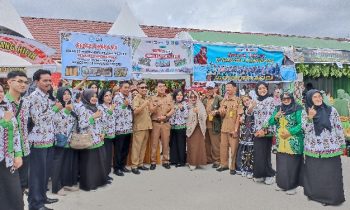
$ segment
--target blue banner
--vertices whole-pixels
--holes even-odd
[[[67,79],[80,80],[87,76],[89,80],[127,80],[131,78],[131,49],[130,47],[131,39],[127,37],[85,33],[65,32],[61,34],[61,45],[62,67],[62,77]]]
[[[214,81],[218,82],[231,81],[280,81],[281,79],[280,69],[284,57],[283,52],[272,51],[274,52],[262,50],[264,49],[253,47],[248,47],[216,45],[194,44],[193,51],[194,49],[194,81]]]

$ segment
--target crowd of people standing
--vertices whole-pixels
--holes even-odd
[[[232,175],[239,175],[267,185],[277,184],[276,190],[283,191],[290,195],[296,194],[296,187],[303,186],[306,197],[326,205],[339,205],[345,201],[342,173],[341,156],[345,143],[344,135],[337,111],[324,103],[320,91],[313,89],[307,92],[304,105],[297,103],[292,93],[283,90],[280,96],[280,103],[276,104],[274,99],[269,93],[267,83],[259,82],[255,87],[256,100],[248,95],[237,96],[237,86],[235,82],[228,82],[225,86],[226,93],[222,97],[218,91],[218,86],[213,82],[207,82],[205,95],[201,96],[194,90],[177,90],[167,95],[164,81],[157,81],[156,94],[149,97],[147,84],[142,81],[137,84],[137,92],[133,94],[127,81],[119,82],[119,90],[99,89],[97,84],[91,84],[88,88],[81,90],[84,80],[76,87],[72,88],[64,81],[57,90],[53,90],[50,71],[38,70],[33,77],[36,87],[32,93],[25,95],[28,88],[28,79],[25,73],[18,71],[10,72],[7,77],[9,89],[5,95],[4,85],[0,85],[0,190],[0,202],[4,209],[24,209],[23,194],[28,191],[29,210],[39,210],[51,209],[44,205],[59,201],[47,197],[48,182],[52,181],[52,193],[64,196],[67,192],[80,190],[89,191],[113,183],[111,172],[120,177],[131,173],[138,175],[146,171],[156,169],[160,142],[162,158],[161,163],[165,169],[188,166],[191,171],[209,164],[218,172],[228,171]],[[74,133],[84,133],[91,138],[91,144],[86,148],[78,150],[72,147]],[[276,137],[276,171],[271,165],[272,137]],[[150,168],[144,162],[147,146],[150,140]],[[130,156],[130,168],[128,168],[128,156]]]

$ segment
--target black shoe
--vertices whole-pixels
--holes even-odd
[[[170,163],[166,163],[162,164],[163,167],[167,169],[170,169],[171,168],[169,164]]]
[[[229,169],[227,168],[229,167],[220,167],[216,169],[216,171],[221,172],[222,172]]]
[[[107,176],[107,181],[113,181],[113,178],[109,176]]]
[[[155,170],[156,168],[156,164],[151,164],[150,169],[151,170]]]
[[[216,168],[220,167],[220,165],[216,163],[215,162],[212,166],[212,168]]]
[[[144,166],[139,166],[137,169],[145,171],[148,171],[150,169]]]
[[[178,167],[184,167],[185,165],[186,164],[181,164],[179,163],[175,166]]]
[[[38,209],[28,209],[31,210],[54,210],[52,209],[44,206]]]
[[[140,172],[137,168],[133,168],[132,170],[131,168],[131,172],[137,175],[141,174],[140,173]]]
[[[112,181],[108,180],[106,181],[106,185],[111,184],[112,184]]]
[[[237,174],[236,173],[236,171],[234,170],[230,170],[230,174],[233,175]]]
[[[45,204],[50,204],[55,203],[59,201],[58,199],[52,199],[48,198],[45,200]]]
[[[125,173],[130,173],[132,171],[130,170],[125,167],[121,170],[121,171]]]
[[[117,169],[119,170],[114,171],[114,174],[118,176],[124,176],[124,174],[121,170]]]
[[[322,203],[323,206],[328,206],[328,204],[326,203]]]

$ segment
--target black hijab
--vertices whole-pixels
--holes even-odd
[[[312,98],[314,94],[319,93],[321,94],[319,90],[313,89],[311,90],[309,90],[306,94],[306,110],[308,114],[309,108],[311,108],[313,106],[317,113],[314,117],[313,120],[315,132],[316,135],[319,136],[325,128],[326,129],[330,131],[331,131],[332,128],[330,120],[330,116],[332,109],[331,107],[322,102],[323,103],[319,106],[314,105],[313,101],[312,103]]]
[[[106,94],[106,93],[110,92],[112,94],[111,90],[107,89],[103,89],[99,92],[98,97],[98,103],[102,105],[103,103],[104,105],[104,97]]]
[[[63,94],[64,96],[65,90],[66,92],[67,90],[72,97],[72,94],[70,90],[68,90],[70,89],[66,87],[62,87],[57,90],[57,94],[56,96],[57,100],[61,103],[64,108],[66,104],[63,99]]]
[[[90,110],[95,113],[98,110],[96,104],[94,105],[90,103],[91,98],[96,94],[94,90],[92,89],[87,89],[82,92],[82,102],[85,108],[89,110]]]
[[[255,90],[257,96],[258,96],[257,100],[258,98],[258,101],[262,101],[269,97],[269,96],[268,92],[266,92],[268,93],[264,96],[259,95],[258,91],[258,87],[261,85],[264,85],[267,89],[267,91],[268,91],[268,84],[265,82],[260,81],[260,82],[257,83]]]
[[[286,91],[282,93],[280,97],[281,99],[282,100],[284,96],[284,95],[288,95],[289,98],[290,96],[291,102],[289,105],[284,105],[283,102],[282,102],[281,106],[277,106],[278,111],[281,107],[281,111],[284,112],[285,115],[288,115],[297,111],[303,109],[301,105],[295,102],[295,100],[293,94],[289,92]]]

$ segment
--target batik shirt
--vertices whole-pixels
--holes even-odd
[[[96,119],[95,120],[92,116],[94,113],[90,110],[85,108],[85,106],[81,106],[78,111],[74,107],[75,113],[79,114],[78,115],[79,121],[78,127],[79,126],[81,134],[82,133],[91,133],[93,138],[93,144],[91,148],[88,149],[91,149],[97,148],[103,145],[103,139],[101,138],[101,134],[103,134],[101,117]]]
[[[179,129],[186,128],[186,125],[189,112],[188,107],[188,106],[187,102],[183,101],[181,103],[183,107],[181,110],[178,105],[179,104],[175,104],[174,107],[174,112],[172,116],[170,117],[169,121],[172,128],[173,129]]]
[[[15,157],[22,157],[22,153],[21,146],[20,136],[16,119],[13,117],[9,122],[2,118],[4,117],[4,113],[6,110],[14,112],[13,111],[10,103],[6,102],[5,103],[0,105],[0,162],[4,160],[5,160],[6,167],[12,167],[13,165],[13,161]]]
[[[116,135],[133,133],[132,132],[133,123],[132,110],[132,103],[131,94],[127,97],[125,97],[122,93],[118,93],[113,99],[113,103],[116,105],[114,115],[115,113],[115,123]],[[129,102],[129,104],[127,107],[124,103],[125,98],[127,98]]]
[[[76,118],[72,116],[71,111],[68,110],[64,108],[56,114],[54,119],[55,129],[55,134],[62,134],[68,137],[67,143],[65,146],[65,147],[69,147],[69,145],[71,138],[73,130],[72,130],[74,125],[76,121]]]
[[[338,156],[343,154],[343,150],[345,147],[345,139],[341,123],[339,119],[339,115],[335,108],[332,107],[332,110],[330,116],[331,127],[331,131],[324,129],[320,135],[316,136],[314,128],[314,124],[312,120],[308,120],[307,113],[303,110],[302,117],[302,127],[304,130],[305,137],[304,140],[304,155],[317,158],[325,158]]]
[[[276,141],[277,151],[281,153],[285,153],[293,155],[296,154],[303,154],[304,139],[304,135],[302,129],[302,122],[301,124],[302,119],[301,114],[302,116],[302,110],[298,110],[294,112],[287,115],[284,115],[276,121],[275,117],[279,110],[275,109],[274,113],[271,116],[269,120],[269,125],[276,125],[277,131],[276,137]],[[291,136],[286,139],[285,139],[281,137],[281,133],[284,129],[285,130],[289,132]]]
[[[100,105],[99,104],[98,108],[102,113],[102,119],[101,117],[102,127],[103,132],[105,135],[104,139],[113,139],[115,136],[115,117],[114,110],[112,110],[109,108],[104,104]]]
[[[269,127],[268,125],[268,121],[274,110],[275,109],[274,100],[272,97],[268,97],[262,101],[258,101],[257,99],[257,104],[253,111],[254,115],[254,132],[258,131],[266,127],[268,127],[268,134],[266,135],[272,135],[273,131],[273,127]]]
[[[242,124],[240,126],[240,140],[239,144],[247,145],[251,146],[253,145],[254,129],[254,115],[252,114],[247,113],[247,110],[245,109],[242,116],[244,120]]]
[[[30,147],[28,139],[28,126],[27,128],[29,112],[28,105],[28,101],[25,97],[20,100],[22,101],[22,105],[20,110],[16,119],[18,124],[21,142],[22,152],[23,152],[23,156],[28,156],[30,153]],[[6,101],[11,104],[12,109],[13,111],[13,115],[15,116],[19,108],[19,104],[15,103],[13,98],[8,92],[6,95],[5,101]]]
[[[32,131],[28,134],[29,143],[33,145],[34,148],[47,148],[52,147],[55,139],[54,134],[55,130],[54,119],[55,114],[59,112],[59,109],[53,104],[56,103],[48,98],[49,95],[43,92],[38,88],[28,97],[29,109],[29,115],[32,119],[34,124]]]

